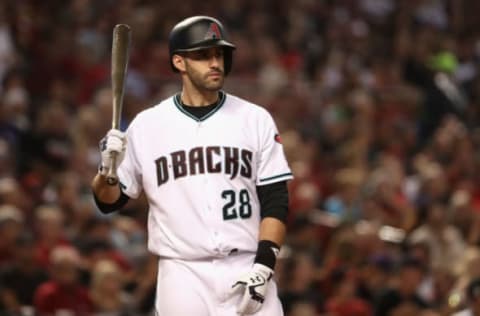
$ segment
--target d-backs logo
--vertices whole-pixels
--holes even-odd
[[[210,25],[208,30],[204,37],[205,40],[214,39],[222,39],[221,33],[218,25],[217,24],[212,22]]]
[[[239,174],[246,178],[252,178],[252,163],[253,153],[249,150],[232,147],[210,146],[208,147],[197,147],[193,148],[188,151],[182,150],[173,152],[168,155],[160,157],[155,160],[158,186],[162,185],[171,178],[176,179],[188,176],[207,173],[224,173],[229,175],[232,180]]]

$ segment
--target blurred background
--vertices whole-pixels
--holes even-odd
[[[84,315],[111,316],[152,315],[156,275],[156,259],[146,251],[146,200],[132,201],[115,216],[101,215],[94,204],[89,186],[100,160],[97,144],[111,125],[110,57],[113,26],[123,22],[132,26],[132,44],[122,125],[125,129],[135,114],[180,90],[179,79],[169,68],[167,35],[173,25],[186,16],[204,14],[217,17],[225,24],[236,47],[232,73],[227,79],[225,90],[268,108],[277,122],[295,179],[290,182],[289,232],[275,269],[279,292],[287,316],[448,315],[480,315],[480,41],[479,0],[194,0],[172,1],[144,0],[2,0],[0,4],[0,315]]]

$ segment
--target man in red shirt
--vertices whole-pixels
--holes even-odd
[[[67,246],[59,246],[52,251],[50,272],[51,280],[46,282],[39,286],[35,293],[34,304],[38,316],[49,315],[53,315],[61,310],[66,315],[79,316],[88,315],[93,311],[92,303],[86,288],[81,285],[78,280],[78,271],[80,260],[79,254],[74,248]]]

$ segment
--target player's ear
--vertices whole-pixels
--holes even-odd
[[[172,63],[174,66],[176,68],[181,72],[185,71],[185,62],[184,58],[181,55],[175,54],[172,57]]]

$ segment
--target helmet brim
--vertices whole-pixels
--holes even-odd
[[[196,45],[190,48],[178,49],[172,52],[173,53],[186,52],[196,51],[210,48],[215,47],[220,47],[227,48],[233,50],[236,48],[233,44],[227,41],[223,40],[212,40],[214,41],[202,43],[201,45]]]

